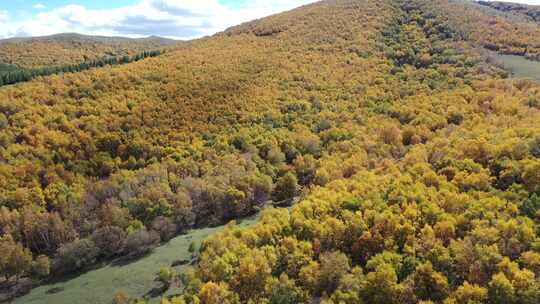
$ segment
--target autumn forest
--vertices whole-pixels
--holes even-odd
[[[78,70],[57,70],[0,89],[0,284],[15,286],[29,281],[33,286],[119,259],[138,259],[176,236],[198,228],[228,224],[224,230],[211,236],[193,251],[193,268],[180,273],[171,268],[154,269],[164,289],[179,285],[181,293],[158,297],[162,304],[270,303],[275,304],[437,303],[452,304],[540,303],[540,83],[515,77],[503,68],[496,55],[517,55],[540,62],[540,22],[524,12],[505,14],[500,8],[465,0],[325,0],[277,15],[242,24],[215,35],[179,44],[145,42],[146,48],[126,42],[117,57],[149,55],[119,64],[108,62]],[[34,64],[21,57],[17,46],[0,46],[0,57],[4,63],[27,69],[89,64],[81,55],[50,65],[53,52]],[[119,291],[111,300],[114,304],[145,303],[150,300]],[[258,222],[243,228],[235,222],[260,212]],[[95,49],[86,50],[93,53],[95,62],[105,57]]]

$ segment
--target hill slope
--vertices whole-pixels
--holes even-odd
[[[524,15],[528,17],[537,22],[540,22],[540,6],[534,5],[527,5],[507,2],[491,1],[479,1],[478,3],[482,5],[488,6],[501,11],[514,14],[519,16],[519,15],[523,16]]]
[[[483,6],[475,2],[464,0],[452,1],[442,0],[430,1],[432,2],[425,1],[423,5],[423,9],[440,16],[457,32],[465,39],[475,43],[479,46],[504,54],[508,54],[524,56],[532,60],[540,60],[540,27],[538,23],[532,21],[528,18],[508,14],[504,14],[494,8]]]
[[[100,59],[108,57],[112,57],[133,56],[144,51],[155,50],[177,43],[176,41],[158,37],[153,37],[138,39],[133,39],[118,37],[87,36],[78,34],[59,34],[50,36],[26,38],[15,38],[0,40],[0,63],[14,65],[20,68],[36,68],[50,66],[58,66],[71,65]]]
[[[114,256],[144,254],[156,243],[190,227],[216,224],[251,214],[269,200],[286,203],[300,194],[302,201],[291,210],[270,210],[254,228],[242,230],[231,228],[203,245],[198,271],[186,277],[185,301],[206,303],[277,302],[283,294],[291,304],[322,296],[327,303],[415,303],[421,300],[467,302],[496,301],[538,299],[538,229],[540,145],[540,86],[530,81],[504,79],[507,73],[494,66],[483,47],[494,43],[502,54],[526,47],[526,54],[536,54],[535,25],[495,16],[468,2],[408,0],[329,0],[242,25],[157,57],[126,65],[40,79],[0,90],[0,227],[10,247],[25,246],[36,257],[41,254],[51,257],[53,274],[65,273]],[[494,22],[502,26],[479,30],[474,25]],[[510,27],[527,29],[499,39]],[[29,268],[20,268],[18,275],[29,273]],[[484,30],[494,33],[486,38],[480,34]]]
[[[502,80],[475,56],[475,48],[497,40],[500,53],[513,52],[511,48],[527,45],[538,36],[525,36],[517,30],[505,36],[510,25],[535,32],[539,29],[528,23],[518,23],[474,8],[473,3],[437,1],[357,2],[329,1],[322,4],[318,13],[324,16],[327,7],[335,8],[331,15],[345,24],[343,32],[350,28],[345,15],[351,11],[367,13],[353,22],[373,31],[371,38],[362,44],[367,61],[385,60],[376,64],[388,67],[386,71],[364,66],[363,75],[372,79],[367,91],[381,89],[375,93],[358,96],[358,107],[349,105],[349,111],[362,114],[345,127],[350,138],[342,139],[331,151],[359,148],[354,154],[356,169],[336,180],[312,189],[292,210],[268,210],[256,227],[248,229],[231,228],[206,242],[202,249],[198,268],[186,281],[185,296],[175,299],[180,303],[199,300],[205,303],[266,302],[306,303],[315,298],[322,298],[322,303],[487,303],[509,302],[532,303],[540,300],[538,272],[533,265],[540,256],[537,244],[540,168],[538,148],[538,83]],[[327,175],[332,152],[318,159],[313,173],[316,179]],[[282,24],[287,14],[245,26],[257,35],[259,26]],[[483,22],[502,26],[489,29],[494,35],[483,40],[475,26]],[[378,26],[366,23],[371,12],[388,13]],[[333,166],[346,169],[347,157],[340,155]],[[318,65],[315,60],[301,71]],[[386,12],[379,6],[388,4]],[[319,28],[312,24],[305,24],[309,28]],[[339,50],[331,55],[339,58]],[[304,170],[296,168],[301,177]]]

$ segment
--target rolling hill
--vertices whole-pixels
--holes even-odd
[[[540,6],[536,5],[527,5],[507,2],[491,1],[479,1],[478,3],[482,5],[488,6],[501,11],[508,13],[514,14],[520,16],[524,15],[537,22],[540,22]]]
[[[137,39],[118,37],[89,36],[71,33],[40,37],[22,38],[15,38],[0,40],[0,63],[13,65],[19,68],[37,68],[51,66],[60,66],[77,64],[90,61],[99,60],[108,57],[114,57],[133,56],[144,51],[157,50],[178,43],[177,41],[158,37],[152,37]]]
[[[159,243],[190,228],[216,225],[253,214],[266,205],[286,205],[296,198],[300,201],[290,209],[268,208],[254,227],[242,228],[232,225],[202,244],[195,270],[178,277],[165,269],[159,273],[165,289],[173,285],[182,287],[183,293],[162,303],[308,303],[313,300],[329,303],[535,303],[540,302],[540,216],[540,83],[510,77],[493,58],[493,53],[519,55],[539,60],[540,25],[528,20],[510,17],[473,2],[441,0],[327,0],[234,27],[211,37],[200,39],[156,57],[124,65],[46,77],[0,89],[0,232],[4,256],[22,256],[26,259],[0,259],[0,270],[7,278],[61,276],[116,257],[144,255]],[[115,302],[128,304],[130,295],[117,295]]]

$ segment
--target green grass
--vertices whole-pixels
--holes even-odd
[[[540,81],[540,62],[534,61],[529,60],[521,56],[509,55],[497,55],[497,58],[502,61],[504,68],[512,72],[514,77],[519,78],[525,78],[532,79]]]
[[[140,259],[125,265],[119,265],[111,264],[82,274],[74,278],[57,283],[44,285],[34,289],[27,295],[17,299],[12,303],[19,304],[71,304],[75,303],[84,304],[110,304],[113,296],[119,290],[132,297],[142,297],[152,289],[160,285],[153,280],[161,267],[169,267],[175,261],[189,259],[191,254],[187,251],[193,240],[198,244],[210,235],[223,229],[224,226],[194,230],[188,234],[176,237],[166,244],[157,248],[150,254]],[[256,221],[255,217],[242,221],[241,226],[250,225]],[[187,270],[189,266],[180,266],[175,269],[179,273]],[[160,297],[151,299],[153,303],[159,302]],[[179,292],[177,290],[170,290],[169,293]],[[56,294],[50,291],[57,291]]]

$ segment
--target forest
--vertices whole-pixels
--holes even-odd
[[[8,65],[16,66],[22,69],[32,69],[56,66],[65,66],[81,64],[85,62],[98,61],[104,58],[109,58],[114,57],[121,58],[125,56],[133,57],[146,51],[159,50],[169,47],[173,47],[179,44],[179,41],[158,37],[153,37],[134,39],[119,37],[112,37],[92,36],[70,33],[39,37],[17,38],[6,39],[0,40],[0,63]]]
[[[540,83],[512,78],[490,57],[490,52],[522,55],[538,61],[540,49],[540,25],[494,13],[468,1],[426,0],[328,0],[248,23],[135,62],[45,77],[0,89],[0,274],[5,282],[40,281],[82,271],[101,261],[138,258],[176,235],[197,227],[213,226],[233,221],[227,229],[202,242],[193,271],[177,275],[170,269],[155,269],[165,287],[175,284],[183,286],[183,294],[162,298],[162,304],[275,303],[418,303],[540,303]],[[260,221],[252,227],[239,228],[234,221],[263,210]],[[117,304],[145,302],[119,292],[112,301]]]
[[[162,51],[158,50],[151,51],[145,51],[131,57],[126,55],[121,57],[109,57],[96,60],[69,65],[61,66],[50,66],[38,68],[33,68],[29,69],[25,68],[20,68],[13,65],[0,64],[0,86],[7,85],[16,84],[16,83],[28,81],[40,76],[47,76],[62,73],[74,73],[83,71],[88,69],[102,67],[106,65],[111,65],[126,64],[144,59],[148,57],[155,57],[161,55]]]
[[[540,23],[540,6],[536,5],[535,6],[531,5],[527,5],[507,2],[478,1],[478,3],[482,5],[491,7],[497,10],[518,15],[525,15],[535,21]]]
[[[493,8],[484,6],[472,1],[458,1],[436,0],[425,4],[424,9],[431,13],[440,14],[444,15],[450,26],[460,34],[465,39],[473,42],[489,50],[504,54],[525,56],[527,59],[540,61],[540,27],[538,23],[519,15],[515,15],[501,14],[501,11]]]

